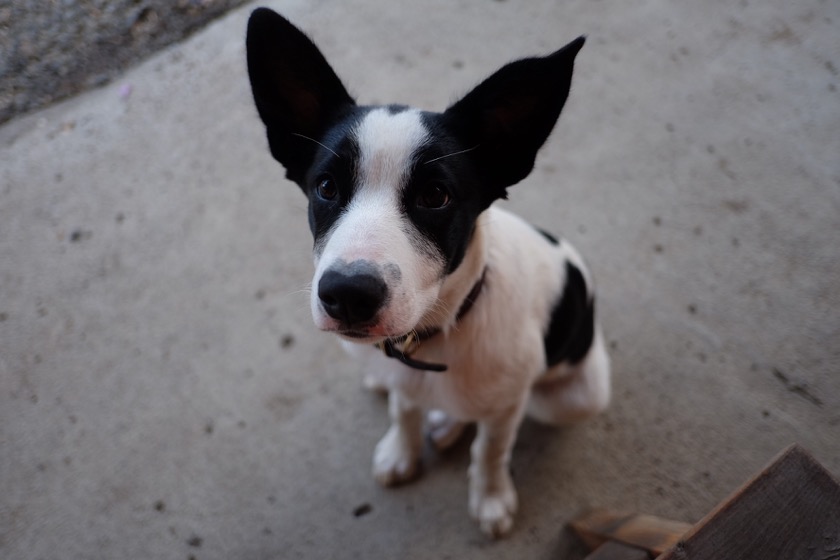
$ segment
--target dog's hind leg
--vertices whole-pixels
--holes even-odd
[[[364,388],[374,393],[383,395],[387,395],[389,390],[387,373],[380,370],[370,370],[363,376],[363,384]]]
[[[536,382],[532,389],[527,410],[528,416],[541,423],[560,426],[575,423],[601,412],[607,407],[610,397],[610,364],[601,333],[597,332],[593,345],[586,357],[569,371],[555,377],[549,371],[545,378]],[[561,364],[558,368],[568,367]]]
[[[441,410],[430,410],[426,416],[426,427],[428,436],[435,449],[439,451],[443,451],[451,447],[461,438],[468,424],[467,423],[453,418]]]

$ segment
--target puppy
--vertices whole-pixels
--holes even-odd
[[[525,59],[505,65],[441,114],[401,106],[358,106],[312,41],[286,19],[263,7],[251,14],[247,37],[248,72],[258,113],[266,127],[270,152],[309,199],[308,220],[314,239],[314,272],[311,295],[311,313],[318,329],[335,333],[367,358],[367,384],[388,390],[391,426],[376,447],[373,458],[373,476],[385,486],[405,482],[418,475],[425,418],[433,441],[440,448],[454,442],[467,422],[478,424],[469,466],[469,509],[484,532],[496,538],[511,530],[518,499],[509,472],[511,449],[524,414],[555,426],[577,421],[605,409],[610,395],[609,361],[595,315],[591,278],[576,249],[492,204],[532,171],[536,155],[550,133],[569,94],[574,58],[585,42],[582,36],[547,57]]]

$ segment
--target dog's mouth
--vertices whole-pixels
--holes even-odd
[[[364,339],[372,337],[369,332],[365,330],[360,330],[350,329],[348,330],[339,330],[335,332],[339,335],[354,339]]]
[[[328,331],[355,342],[375,344],[391,337],[390,335],[382,332],[374,326],[364,327],[355,326],[351,328],[344,328],[340,327],[335,329],[328,329]]]
[[[325,330],[353,342],[367,344],[378,344],[387,340],[405,339],[408,335],[404,332],[400,333],[388,332],[384,330],[382,326],[378,325],[362,326],[355,325],[350,327],[339,326],[333,329],[327,329]]]

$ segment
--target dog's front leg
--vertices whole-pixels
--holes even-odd
[[[495,538],[505,535],[513,527],[513,516],[517,509],[517,495],[509,471],[510,455],[519,425],[523,415],[523,407],[519,406],[500,415],[478,422],[478,429],[476,437],[471,448],[471,464],[469,470],[469,505],[471,515],[478,521],[483,532]]]
[[[418,476],[423,442],[422,432],[423,412],[411,403],[397,390],[392,389],[389,394],[389,410],[392,424],[387,432],[377,445],[373,456],[373,475],[378,482],[385,486],[389,486],[409,481]]]

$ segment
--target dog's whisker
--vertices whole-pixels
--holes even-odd
[[[340,155],[333,150],[322,143],[310,137],[297,133],[291,133],[291,135],[299,137],[310,141],[314,143],[319,145],[333,154],[338,158],[342,159]]]
[[[309,281],[300,286],[295,290],[288,292],[288,295],[301,293],[305,293],[309,294],[312,290],[312,283],[313,282]]]
[[[452,316],[452,311],[447,303],[443,301],[435,301],[430,310],[430,315],[434,318],[436,322],[446,321],[450,317]]]
[[[462,150],[434,158],[423,163],[425,165],[450,157],[466,153],[475,150],[480,146],[476,145],[474,147]]]
[[[307,283],[300,287],[289,291],[286,291],[279,295],[279,297],[286,298],[291,298],[300,299],[295,296],[303,295],[307,296],[303,301],[308,302],[309,296],[312,291],[312,286],[311,282],[307,282]]]
[[[311,294],[311,288],[302,288],[295,290],[291,291],[284,294],[286,296],[294,296],[304,294],[302,295],[307,295],[307,296]]]

